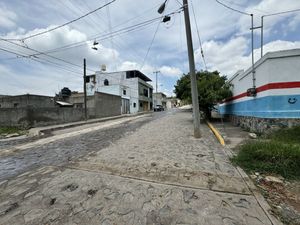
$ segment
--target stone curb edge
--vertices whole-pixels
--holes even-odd
[[[214,134],[222,146],[225,146],[225,141],[221,134],[219,132],[210,122],[206,121],[207,124]]]
[[[132,114],[127,114],[111,117],[106,117],[92,120],[88,121],[81,121],[69,124],[58,124],[57,127],[46,128],[44,129],[42,128],[35,133],[28,134],[31,136],[39,136],[45,134],[43,133],[53,132],[51,131],[61,130],[74,127],[79,126],[96,123],[109,121],[127,117],[134,117],[139,116],[145,114],[150,114],[153,112],[149,111],[151,112],[144,112],[131,115]]]

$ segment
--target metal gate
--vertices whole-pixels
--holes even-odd
[[[122,97],[122,104],[121,113],[124,114],[129,114],[130,112],[130,106],[129,99],[123,99]]]

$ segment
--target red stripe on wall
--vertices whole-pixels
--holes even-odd
[[[271,83],[261,86],[257,88],[256,89],[257,93],[273,89],[283,89],[296,88],[300,88],[300,82],[279,82],[277,83]],[[223,103],[226,102],[232,101],[240,98],[245,97],[247,96],[247,92],[244,92],[244,93],[234,96],[223,101]]]

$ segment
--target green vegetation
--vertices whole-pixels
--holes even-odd
[[[16,133],[21,134],[25,133],[25,131],[17,127],[0,127],[0,135],[4,135]]]
[[[206,71],[196,72],[197,80],[197,84],[199,96],[199,105],[200,109],[205,113],[207,117],[210,117],[210,112],[213,108],[213,106],[222,100],[232,96],[231,90],[230,89],[230,85],[225,81],[227,80],[226,76],[220,76],[220,73],[218,71],[210,72]],[[176,94],[176,97],[187,102],[191,103],[191,93],[190,78],[189,74],[184,74],[177,82],[174,93]]]
[[[294,144],[300,144],[300,126],[296,126],[296,127],[282,129],[270,134],[270,135],[266,136],[270,139],[275,140],[281,142],[289,143]]]
[[[249,172],[257,172],[264,173],[277,174],[290,179],[300,179],[300,135],[300,127],[295,127],[293,128],[280,130],[273,133],[268,136],[269,139],[264,139],[249,141],[244,144],[240,146],[238,154],[232,160],[235,164],[240,166]]]

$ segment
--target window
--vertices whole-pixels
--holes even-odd
[[[17,108],[18,107],[18,103],[14,103],[14,108]]]
[[[126,90],[123,90],[123,95],[126,95]]]
[[[148,97],[148,91],[149,90],[145,89],[142,91],[144,92],[144,96],[147,97]]]
[[[104,85],[107,86],[109,85],[109,82],[106,78],[104,81]]]
[[[143,103],[141,101],[140,103],[140,107],[142,108],[143,107]]]
[[[136,107],[136,103],[134,101],[133,106],[135,109]]]

